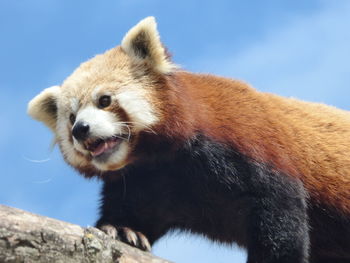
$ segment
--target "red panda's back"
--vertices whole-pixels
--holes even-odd
[[[192,102],[191,110],[195,116],[195,129],[204,131],[207,136],[230,145],[256,161],[265,163],[291,176],[300,177],[312,198],[316,201],[350,214],[350,156],[348,152],[350,148],[350,113],[333,107],[315,103],[311,103],[260,92],[239,81],[207,75],[200,75],[182,72],[177,75],[186,92],[187,100]]]

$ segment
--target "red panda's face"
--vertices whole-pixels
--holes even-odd
[[[67,161],[75,167],[90,164],[99,171],[115,170],[124,166],[130,161],[132,149],[137,142],[138,132],[145,130],[151,130],[153,125],[157,123],[160,117],[154,102],[154,88],[151,84],[152,80],[148,75],[135,76],[136,73],[130,71],[131,66],[128,57],[118,48],[96,57],[84,64],[69,77],[60,88],[61,93],[57,100],[57,115],[56,132],[57,140],[61,150]]]
[[[156,93],[160,88],[157,79],[163,74],[168,74],[175,66],[169,61],[158,35],[154,18],[147,18],[129,31],[122,41],[122,45],[101,54],[84,63],[69,76],[61,86],[56,86],[46,89],[30,102],[28,109],[30,115],[43,122],[53,130],[58,144],[66,161],[74,167],[88,175],[97,174],[105,171],[118,170],[134,160],[133,150],[137,142],[139,133],[143,131],[151,132],[153,126],[160,122],[162,118]]]

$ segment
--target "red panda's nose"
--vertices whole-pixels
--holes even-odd
[[[88,137],[90,128],[88,123],[80,121],[74,125],[74,126],[72,130],[72,134],[75,139],[79,141],[83,141],[84,140]]]

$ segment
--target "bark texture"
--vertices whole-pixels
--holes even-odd
[[[79,226],[50,218],[33,214],[28,212],[2,205],[0,205],[0,262],[60,262],[64,263],[83,262],[100,262],[107,263],[112,262],[129,263],[140,262],[165,263],[170,262],[156,257],[151,254],[129,246],[121,242],[112,239],[99,230],[93,227],[83,228]]]

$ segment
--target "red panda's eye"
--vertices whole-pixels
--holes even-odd
[[[73,125],[75,123],[75,119],[76,119],[75,115],[72,113],[71,115],[70,113],[69,120],[70,118],[70,123]]]
[[[107,95],[103,95],[105,96],[102,96],[99,98],[98,105],[100,108],[104,108],[109,106],[111,103],[111,97]]]

